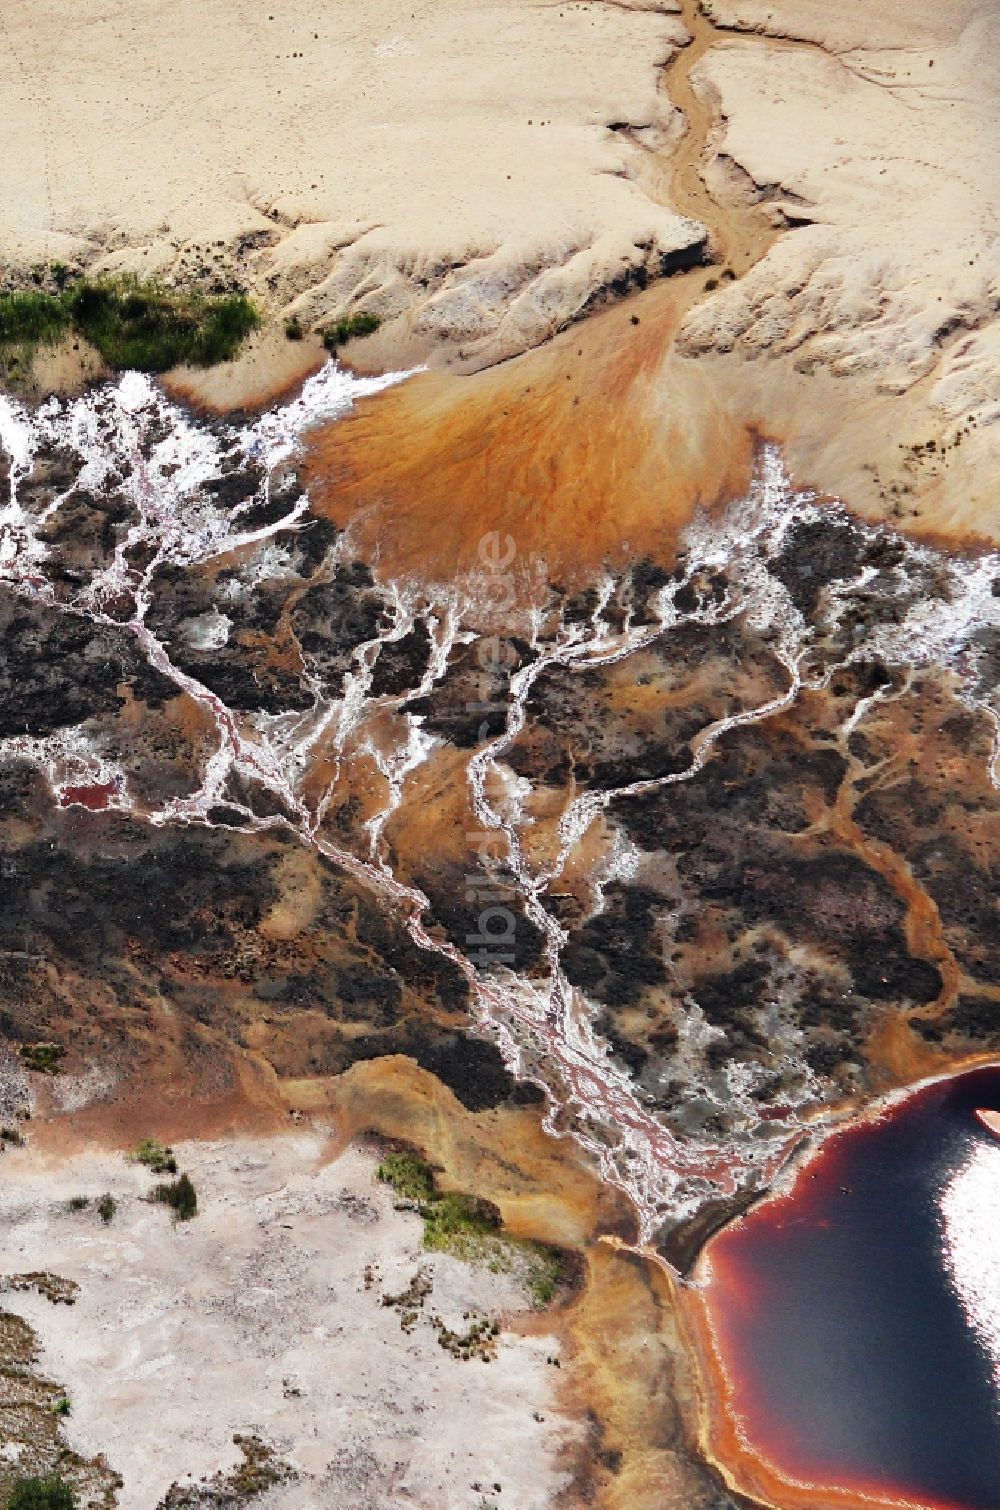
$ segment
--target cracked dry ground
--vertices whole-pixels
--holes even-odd
[[[789,490],[776,454],[765,454],[752,495],[722,517],[693,524],[674,562],[642,562],[583,591],[525,577],[501,613],[488,580],[440,588],[383,580],[311,506],[288,461],[270,462],[223,423],[200,428],[149,388],[125,405],[122,388],[92,395],[6,460],[12,550],[0,574],[0,613],[8,655],[0,688],[0,1004],[14,1114],[27,1098],[33,1045],[56,1044],[61,1075],[45,1082],[53,1099],[159,1097],[196,1133],[223,1109],[289,1105],[359,1061],[406,1054],[472,1110],[518,1106],[578,1140],[635,1209],[634,1233],[684,1270],[709,1230],[765,1185],[802,1137],[802,1118],[998,1051],[1000,975],[996,919],[999,566],[992,558],[947,557]],[[516,927],[500,964],[473,956],[484,899],[510,908]],[[93,471],[94,424],[129,437]],[[200,437],[197,467],[176,437]]]

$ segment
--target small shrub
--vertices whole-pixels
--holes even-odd
[[[197,1197],[195,1188],[187,1174],[181,1174],[176,1181],[160,1184],[154,1187],[151,1198],[155,1201],[171,1206],[178,1221],[186,1221],[192,1219],[197,1213]]]
[[[719,287],[719,279],[715,277],[711,277],[706,280],[704,287],[706,291],[713,291]]]
[[[153,1173],[160,1174],[166,1173],[176,1174],[178,1166],[172,1148],[161,1144],[156,1139],[144,1139],[135,1147],[131,1159],[148,1167]]]
[[[59,1073],[59,1062],[63,1056],[64,1050],[61,1045],[46,1042],[21,1046],[21,1057],[27,1068],[36,1072],[54,1075]]]
[[[301,341],[303,338],[303,328],[298,317],[293,316],[285,323],[285,334],[287,339],[291,341]]]
[[[52,1410],[53,1414],[59,1417],[64,1418],[71,1414],[71,1403],[68,1397],[62,1396],[53,1403]]]
[[[20,1130],[15,1127],[5,1126],[0,1129],[0,1142],[17,1146],[23,1146],[25,1140]]]
[[[381,322],[378,316],[367,312],[360,312],[343,318],[323,332],[323,343],[328,350],[333,351],[354,337],[364,336],[374,333],[379,327]]]
[[[15,1483],[8,1502],[8,1510],[76,1510],[77,1500],[70,1486],[57,1474],[44,1478],[35,1477],[22,1479]]]
[[[113,1196],[109,1193],[106,1193],[99,1198],[97,1205],[97,1211],[101,1221],[106,1225],[111,1223],[117,1208],[117,1204]]]
[[[84,1210],[88,1208],[90,1203],[89,1197],[82,1195],[77,1195],[70,1198],[67,1204],[70,1211],[76,1212]]]

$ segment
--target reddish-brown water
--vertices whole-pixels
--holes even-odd
[[[1000,1267],[1000,1141],[976,1112],[1000,1107],[1000,1070],[990,1068],[926,1087],[877,1120],[862,1122],[829,1139],[800,1172],[790,1192],[759,1206],[713,1241],[707,1253],[707,1306],[747,1446],[785,1479],[817,1486],[819,1506],[824,1489],[939,1510],[995,1510],[1000,1504]]]

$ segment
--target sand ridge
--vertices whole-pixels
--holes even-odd
[[[0,134],[4,213],[0,259],[17,269],[53,260],[203,282],[247,281],[270,308],[297,312],[308,326],[360,305],[406,326],[417,350],[448,342],[490,361],[537,343],[581,310],[598,287],[699,244],[704,230],[667,207],[654,203],[632,182],[629,165],[641,152],[607,124],[623,122],[660,141],[674,116],[657,89],[658,67],[685,39],[669,4],[631,9],[592,2],[540,6],[517,0],[498,6],[459,0],[422,8],[391,0],[360,9],[344,0],[252,7],[225,0],[207,12],[196,0],[151,10],[123,0],[89,0],[74,8],[14,0],[0,30]]]

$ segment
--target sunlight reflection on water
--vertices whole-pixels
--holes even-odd
[[[1000,1142],[978,1144],[941,1193],[940,1208],[944,1231],[944,1256],[951,1283],[974,1332],[990,1359],[998,1394],[997,1410],[1000,1415]]]

